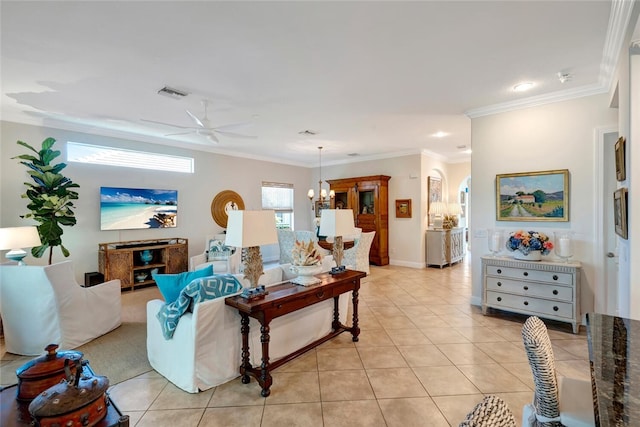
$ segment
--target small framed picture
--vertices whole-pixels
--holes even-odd
[[[411,218],[412,215],[411,210],[411,199],[398,199],[395,201],[396,205],[396,217],[399,218]]]
[[[627,199],[628,195],[627,188],[618,188],[614,193],[614,214],[615,232],[624,239],[628,239],[627,222]]]
[[[329,201],[325,201],[321,203],[320,201],[315,201],[315,214],[316,218],[320,218],[321,217],[321,213],[323,209],[330,209],[330,203]]]
[[[617,181],[623,181],[626,179],[625,156],[625,148],[626,142],[625,138],[621,136],[615,144],[615,157],[616,173],[616,177]]]

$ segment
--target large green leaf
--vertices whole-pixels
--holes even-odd
[[[69,256],[69,251],[62,243],[63,226],[72,226],[76,224],[76,219],[73,210],[74,206],[72,200],[78,199],[78,193],[70,189],[81,187],[59,172],[67,166],[63,163],[52,165],[51,162],[60,155],[60,151],[52,149],[56,139],[48,138],[42,142],[42,147],[39,151],[23,141],[17,141],[18,144],[36,153],[38,157],[27,154],[14,157],[28,168],[27,172],[33,181],[24,183],[28,190],[20,196],[30,200],[27,206],[30,212],[20,217],[25,218],[32,218],[39,223],[38,230],[43,245],[32,248],[31,252],[36,257],[42,257],[49,248],[49,263],[51,263],[52,248],[59,246],[64,256]]]

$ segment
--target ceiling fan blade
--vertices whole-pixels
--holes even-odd
[[[224,125],[213,128],[214,131],[217,131],[224,132],[237,130],[243,128],[247,128],[253,126],[253,123],[249,122],[242,122],[240,123],[239,123]]]
[[[194,131],[185,131],[187,132],[183,132],[173,133],[166,134],[163,136],[171,136],[184,135],[194,133]]]
[[[222,135],[233,138],[248,139],[256,139],[257,137],[258,136],[252,135],[239,134],[237,133],[232,132],[220,131],[217,127],[214,131]]]
[[[149,123],[158,124],[166,126],[174,127],[182,129],[195,129],[197,128],[178,125],[162,122],[151,120],[144,119],[140,119],[141,121]]]
[[[206,137],[213,142],[217,144],[219,143],[219,141],[215,135],[213,134],[215,133],[208,133],[210,134],[206,134]]]
[[[196,116],[188,110],[186,110],[186,112],[197,125],[202,128],[205,128],[205,126],[201,120]]]

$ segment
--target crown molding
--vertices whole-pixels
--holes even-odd
[[[614,74],[627,32],[634,29],[629,27],[635,1],[625,0],[611,0],[611,8],[600,68],[600,73],[597,84],[589,85],[567,90],[559,91],[509,102],[491,105],[474,109],[467,110],[464,114],[470,118],[474,118],[526,108],[539,106],[550,103],[559,102],[609,92],[613,83]]]
[[[537,96],[522,99],[505,103],[496,104],[465,111],[465,115],[472,119],[483,116],[512,111],[525,108],[529,108],[557,102],[561,102],[578,98],[600,94],[607,92],[607,88],[600,84],[593,84],[571,89],[544,94]]]

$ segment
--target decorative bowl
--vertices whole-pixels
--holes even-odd
[[[293,273],[299,276],[291,280],[291,282],[305,286],[321,282],[320,280],[313,275],[320,273],[322,269],[321,265],[302,266],[296,265],[291,265],[290,270]]]
[[[137,273],[135,276],[135,277],[138,282],[142,282],[147,278],[148,274],[146,273]]]

